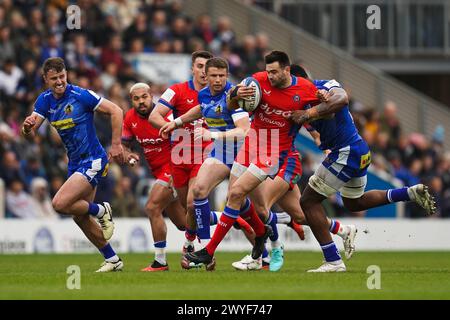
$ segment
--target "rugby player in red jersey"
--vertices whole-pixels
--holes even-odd
[[[170,159],[171,171],[173,179],[173,184],[183,206],[187,211],[186,222],[186,230],[185,234],[186,240],[183,246],[183,253],[195,251],[193,242],[197,236],[196,227],[196,223],[193,204],[193,196],[192,187],[194,183],[199,169],[203,161],[203,155],[210,142],[194,142],[194,133],[195,125],[207,127],[203,123],[203,119],[199,119],[182,125],[183,130],[177,130],[172,137],[172,153]],[[205,51],[197,51],[192,54],[192,79],[182,83],[175,84],[168,88],[161,96],[156,106],[150,115],[149,120],[153,127],[159,129],[166,124],[165,116],[172,111],[175,118],[177,119],[194,107],[198,105],[198,92],[207,85],[205,70],[205,65],[207,60],[213,57],[212,53]],[[181,131],[185,135],[178,135]]]
[[[286,53],[279,51],[273,51],[265,57],[266,71],[257,73],[252,76],[261,84],[262,96],[260,105],[254,112],[252,129],[246,139],[245,145],[241,149],[232,168],[232,174],[238,179],[232,185],[229,192],[227,204],[214,233],[213,237],[206,247],[198,252],[185,254],[185,259],[191,262],[208,265],[212,260],[215,250],[235,221],[234,216],[239,213],[239,209],[248,194],[252,192],[252,199],[260,199],[262,215],[267,212],[267,208],[285,195],[287,191],[293,188],[301,174],[300,156],[293,146],[293,141],[298,129],[289,119],[293,110],[303,110],[306,105],[319,103],[316,87],[310,82],[290,75],[290,61]],[[278,235],[274,235],[271,227],[260,222],[251,221],[251,225],[256,233],[255,243],[252,253],[252,259],[259,259],[264,249],[264,242],[271,235],[273,248],[278,249],[282,256],[282,247],[278,239]],[[273,185],[269,193],[262,183],[269,176],[280,182]],[[238,87],[230,92],[229,98],[236,104],[238,93],[249,88]],[[269,222],[276,222],[274,218],[269,216]]]
[[[167,229],[162,213],[163,209],[179,230],[184,230],[185,222],[185,211],[178,198],[174,198],[171,186],[171,173],[169,161],[171,149],[170,141],[159,136],[159,130],[155,129],[148,121],[148,117],[154,106],[150,86],[144,83],[136,83],[130,89],[130,95],[131,103],[133,107],[126,113],[123,124],[122,137],[122,144],[127,147],[127,161],[133,166],[140,156],[130,151],[131,143],[134,139],[139,143],[143,150],[145,158],[156,180],[149,194],[145,209],[150,221],[154,243],[155,251],[155,259],[150,265],[141,271],[165,271],[169,269],[165,254]],[[166,118],[172,114],[169,112]]]

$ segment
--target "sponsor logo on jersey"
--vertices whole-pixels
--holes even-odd
[[[194,103],[194,99],[187,99],[187,103],[189,104],[193,104]]]
[[[158,147],[154,148],[143,148],[144,153],[157,152],[162,152],[162,148]]]
[[[206,122],[209,127],[217,127],[226,126],[227,124],[224,119],[209,118],[205,118]]]
[[[279,127],[283,127],[285,126],[285,122],[279,121],[274,120],[267,117],[265,117],[263,113],[259,113],[259,117],[262,122],[265,122],[271,125],[274,125]]]
[[[287,118],[291,115],[291,111],[286,111],[275,108],[271,108],[267,103],[262,103],[260,106],[260,107],[264,112],[265,114],[270,115],[276,115],[281,116],[285,118]]]
[[[67,119],[65,119],[51,122],[52,126],[56,128],[58,130],[64,130],[72,128],[76,125],[71,117]]]
[[[160,138],[152,139],[154,138],[149,139],[149,138],[140,139],[139,137],[136,137],[136,141],[137,140],[139,144],[145,145],[149,145],[149,144],[153,145],[162,143],[163,141],[164,143],[164,139]]]
[[[269,95],[271,94],[271,90],[269,90],[263,89],[264,94]]]

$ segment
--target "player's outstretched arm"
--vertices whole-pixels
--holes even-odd
[[[182,124],[191,122],[198,119],[202,118],[203,116],[202,114],[200,105],[197,105],[181,116],[179,118],[181,119],[182,123]],[[175,118],[174,122],[176,120]]]
[[[166,106],[158,102],[152,111],[148,119],[149,122],[154,128],[159,129],[164,126],[167,122],[165,119],[166,115],[169,113],[170,109]]]
[[[122,134],[123,112],[121,108],[114,103],[106,99],[102,99],[99,107],[95,110],[103,113],[111,115],[112,135],[111,147],[109,151],[109,155],[120,164],[124,164],[124,150],[121,141]]]
[[[165,122],[165,123],[160,129],[159,133],[163,138],[167,139],[170,133],[177,128],[181,127],[184,123],[192,122],[193,121],[202,118],[202,114],[200,105],[197,105],[181,116],[177,118],[170,122]]]
[[[238,119],[234,120],[235,128],[234,128],[223,133],[225,139],[230,138],[244,139],[250,129],[250,121],[247,113],[244,114],[246,115]]]
[[[39,116],[35,113],[33,113],[25,119],[22,125],[22,129],[21,132],[22,136],[28,140],[30,140],[34,138],[35,137],[35,133],[39,128],[42,124],[45,119]]]
[[[212,132],[204,128],[197,128],[194,133],[194,140],[202,139],[203,141],[220,140],[232,139],[235,138],[239,140],[244,139],[248,132],[250,128],[250,123],[248,115],[245,116],[235,121],[234,120],[235,128],[228,130],[224,132]]]

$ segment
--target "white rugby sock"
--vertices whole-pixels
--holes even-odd
[[[272,249],[275,248],[280,248],[282,245],[281,241],[278,239],[275,241],[271,241],[271,245]]]
[[[97,204],[99,208],[99,212],[97,214],[97,218],[99,218],[103,217],[104,214],[106,210],[104,206],[100,204]]]
[[[341,224],[337,233],[337,235],[344,239],[346,239],[350,231],[350,228],[346,225]]]
[[[119,257],[116,255],[113,256],[109,258],[105,259],[105,261],[109,262],[114,263],[119,261]]]
[[[285,212],[278,212],[276,213],[277,219],[277,223],[280,224],[289,224],[292,220],[291,216],[287,213]]]
[[[159,262],[159,263],[164,265],[167,264],[166,259],[166,255],[165,248],[159,248],[155,247],[155,260]]]

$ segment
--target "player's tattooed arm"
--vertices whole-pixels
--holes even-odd
[[[316,107],[318,112],[318,117],[321,117],[335,113],[341,110],[344,106],[348,105],[349,101],[346,91],[344,89],[335,87],[329,91],[323,90],[319,90],[317,96],[323,102]]]
[[[348,104],[348,97],[344,89],[340,88],[333,88],[328,92],[325,90],[318,90],[318,97],[322,102],[318,105],[314,107],[307,110],[297,110],[292,112],[290,119],[296,123],[301,125],[308,122],[314,121],[321,118],[331,115],[341,110],[344,106]]]

